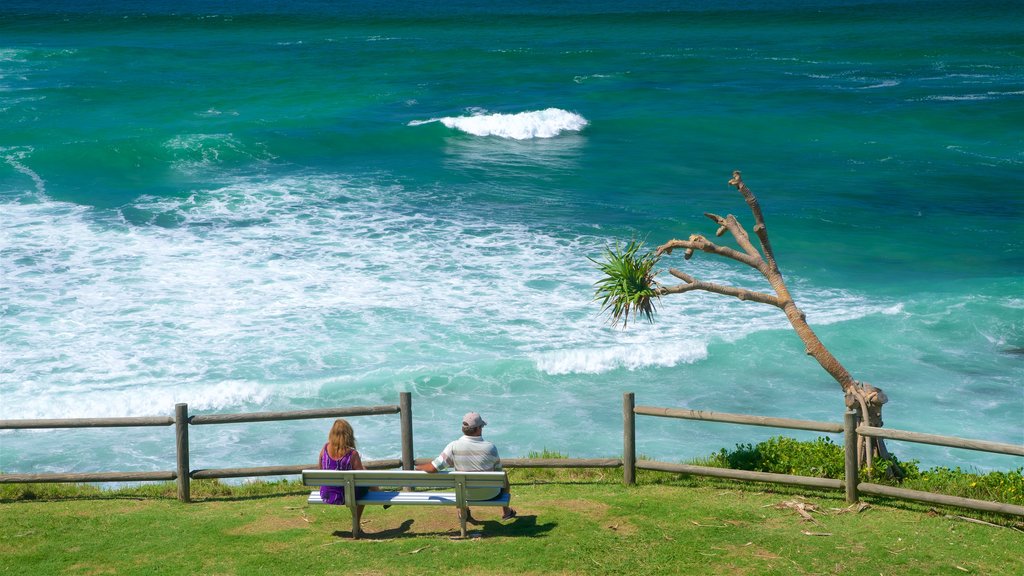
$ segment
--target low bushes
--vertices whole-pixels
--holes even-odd
[[[839,479],[844,478],[844,450],[827,437],[820,437],[811,441],[801,441],[778,435],[755,445],[739,443],[734,450],[722,449],[703,460],[701,464],[734,469]],[[977,499],[1024,505],[1024,467],[1015,470],[983,473],[966,471],[959,468],[936,467],[921,471],[918,461],[875,461],[870,475],[873,482],[900,486],[905,488]],[[900,469],[903,477],[900,481],[889,478],[884,471],[891,465]]]

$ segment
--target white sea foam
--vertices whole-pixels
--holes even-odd
[[[991,83],[991,81],[997,77],[990,74],[970,73],[952,73],[939,76],[922,77],[920,80],[925,81],[939,81],[953,79],[967,79],[980,81],[976,83]],[[979,82],[983,80],[986,82]]]
[[[241,406],[261,404],[282,391],[270,386],[253,382],[225,381],[176,386],[170,386],[138,376],[138,372],[127,372],[121,371],[110,374],[120,379],[132,379],[132,385],[123,389],[113,389],[108,386],[97,386],[89,391],[86,386],[68,387],[63,394],[33,394],[31,389],[5,394],[5,401],[18,406],[17,418],[81,418],[151,416],[170,415],[176,403],[187,403],[191,412],[218,411],[231,411]],[[102,359],[100,363],[106,363],[108,359]]]
[[[946,101],[950,102],[967,101],[977,101],[996,100],[1021,96],[1024,95],[1024,91],[1015,91],[988,91],[981,93],[955,94],[945,95],[931,95],[911,100],[924,101]]]
[[[30,178],[33,183],[36,194],[40,197],[45,197],[46,192],[45,181],[41,176],[24,163],[25,159],[29,157],[34,150],[30,147],[9,147],[11,148],[0,147],[0,155],[8,165],[19,172]]]
[[[881,309],[881,313],[887,315],[895,315],[899,314],[904,313],[904,307],[903,303],[897,303],[891,306]]]
[[[991,93],[979,94],[943,95],[930,95],[917,100],[934,101],[948,101],[952,102],[961,101],[977,101],[990,100],[994,98],[994,94]]]
[[[27,61],[26,56],[26,50],[4,48],[6,49],[0,49],[0,63],[14,62],[17,63],[23,63]]]
[[[172,164],[176,169],[184,173],[191,174],[219,165],[232,158],[243,158],[247,160],[260,160],[264,154],[249,149],[239,140],[231,134],[185,134],[176,136],[166,141],[163,146],[175,157]]]
[[[707,345],[700,342],[670,342],[672,343],[637,345],[620,345],[607,348],[560,350],[538,353],[533,356],[538,369],[548,374],[555,375],[579,373],[586,374],[598,374],[621,368],[633,370],[654,366],[671,367],[681,364],[688,364],[707,358]]]
[[[346,377],[361,382],[385,366],[408,383],[443,357],[459,374],[475,363],[521,362],[546,375],[590,374],[701,362],[712,339],[736,340],[757,331],[787,329],[784,317],[708,295],[662,300],[661,314],[684,321],[638,324],[626,332],[610,327],[591,302],[594,271],[586,256],[601,252],[599,237],[569,237],[450,210],[429,214],[415,207],[428,205],[416,192],[372,182],[333,177],[246,181],[181,199],[142,197],[130,207],[137,212],[162,215],[172,226],[135,225],[108,212],[57,202],[6,205],[0,236],[4,285],[1,334],[6,348],[0,360],[4,398],[0,417],[168,413],[180,401],[212,409],[290,403],[293,398],[330,397]],[[837,322],[883,311],[850,294],[801,291],[805,311],[819,323]],[[757,279],[726,266],[707,264],[700,270],[707,279],[743,284]],[[315,382],[325,371],[333,374],[330,383]]]
[[[954,145],[947,145],[946,149],[957,153],[976,158],[996,164],[1020,164],[1024,163],[1024,155],[1014,150],[1005,150],[1015,155],[1009,157],[1003,157],[993,156],[989,154],[983,154],[966,150],[962,146]]]
[[[612,78],[614,75],[606,74],[592,74],[590,75],[578,75],[574,77],[574,83],[580,84],[594,79],[599,80],[603,79]]]
[[[860,87],[860,89],[874,89],[891,87],[899,85],[901,81],[893,79],[885,80],[866,86]]]
[[[408,126],[416,126],[430,123],[439,122],[447,127],[478,136],[494,136],[517,140],[524,140],[538,138],[552,138],[564,132],[578,132],[588,125],[588,121],[579,114],[555,108],[549,108],[544,110],[524,112],[513,114],[489,114],[479,111],[469,116],[435,118],[427,120],[409,122]]]

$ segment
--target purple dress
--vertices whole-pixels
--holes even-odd
[[[356,450],[349,450],[343,455],[341,459],[335,460],[329,455],[326,443],[321,453],[320,468],[324,470],[352,470],[351,459]],[[320,494],[322,501],[326,504],[345,504],[344,486],[320,486]],[[363,497],[369,490],[360,487],[357,491],[357,498]]]

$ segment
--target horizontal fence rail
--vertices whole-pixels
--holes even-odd
[[[635,406],[634,414],[694,420],[698,420],[781,428],[805,430],[833,433],[842,433],[844,429],[843,425],[835,423],[757,416],[685,409],[663,408],[648,406]]]
[[[68,428],[121,427],[167,426],[175,424],[175,419],[171,417],[115,417],[113,418],[88,418],[66,419],[44,419],[0,420],[0,429],[55,429]]]
[[[634,393],[624,393],[623,398],[624,448],[623,460],[625,484],[635,483],[635,468],[748,481],[766,482],[820,488],[845,490],[848,502],[856,502],[860,493],[961,507],[988,512],[1024,516],[1024,507],[1006,503],[972,499],[894,487],[859,481],[859,470],[856,453],[858,436],[899,440],[1009,455],[1024,456],[1024,446],[874,427],[857,424],[857,413],[850,411],[846,412],[843,424],[673,408],[646,406],[634,406]],[[836,433],[844,432],[844,480],[770,473],[643,460],[637,461],[635,453],[635,415],[652,416]]]
[[[176,481],[177,475],[174,471],[160,471],[156,472],[110,472],[88,473],[57,473],[35,474],[0,474],[0,484],[25,483],[67,483],[109,482],[156,481]]]
[[[637,468],[651,470],[742,480],[831,489],[843,489],[844,485],[843,481],[835,479],[810,477],[773,473],[750,471],[682,464],[676,464],[645,460],[637,460]]]
[[[871,437],[905,441],[995,453],[1019,456],[1024,456],[1024,446],[980,440],[968,439],[946,436],[920,433],[895,429],[889,429],[867,426],[858,426],[856,432],[861,435]]]
[[[986,501],[900,488],[869,483],[859,483],[857,487],[858,491],[870,494],[901,499],[907,499],[937,504],[954,506],[976,510],[1020,516],[1024,516],[1024,507],[1006,503]]]

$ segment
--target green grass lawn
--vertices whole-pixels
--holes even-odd
[[[468,539],[460,539],[454,508],[416,507],[368,508],[363,519],[364,538],[352,541],[348,508],[306,505],[308,490],[294,483],[232,487],[211,483],[197,486],[193,504],[173,500],[174,485],[151,486],[132,491],[103,492],[69,487],[27,499],[0,500],[0,575],[157,574],[246,575],[269,574],[417,574],[440,571],[457,574],[958,574],[1024,574],[1024,536],[1019,519],[986,517],[1000,526],[965,521],[968,512],[869,498],[867,509],[849,510],[840,493],[807,491],[643,473],[637,486],[625,487],[614,474],[512,470],[513,504],[520,517],[501,523],[500,509],[476,508]],[[805,520],[796,508],[802,502],[812,520]]]

